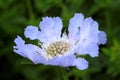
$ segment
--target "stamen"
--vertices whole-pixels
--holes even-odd
[[[58,41],[51,43],[46,49],[47,54],[52,56],[53,57],[57,55],[62,54],[66,52],[70,49],[70,43],[66,41]]]

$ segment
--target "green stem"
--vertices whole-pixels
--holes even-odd
[[[68,80],[68,76],[66,70],[64,68],[60,68],[60,71],[63,79],[61,80]]]
[[[30,0],[26,0],[27,8],[28,8],[29,18],[32,19],[34,18],[33,10],[32,9],[32,5]]]

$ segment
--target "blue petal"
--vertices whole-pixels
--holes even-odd
[[[52,65],[58,65],[62,67],[67,67],[72,66],[73,63],[75,59],[75,55],[70,55],[68,56],[62,56],[60,57],[58,56],[54,58],[53,59],[50,63]]]
[[[43,32],[38,32],[38,39],[40,42],[44,42],[48,41],[48,39]]]
[[[95,21],[94,20],[91,24],[91,29],[89,31],[88,40],[92,42],[98,43],[99,39],[99,35],[98,37],[99,32],[98,27],[98,23]]]
[[[101,31],[99,33],[99,40],[98,44],[104,44],[108,41],[107,40],[105,32]]]
[[[30,44],[23,44],[25,43],[22,39],[22,38],[18,36],[15,40],[14,42],[16,43],[16,46],[14,46],[14,52],[15,52],[20,55],[24,57],[29,58],[32,62],[36,64],[41,63],[46,65],[47,64],[48,64],[47,60],[41,55],[43,53],[41,49],[37,46]]]
[[[91,17],[90,18],[86,18],[84,21],[84,25],[82,27],[81,25],[80,34],[80,41],[82,41],[86,40],[90,42],[93,41],[94,42],[98,42],[98,32],[99,34],[98,27],[98,23],[94,21],[93,20]]]
[[[47,39],[51,39],[53,37],[60,37],[62,28],[63,27],[62,20],[58,17],[50,18],[52,17],[47,17],[43,18],[43,21],[39,23],[41,24],[39,25],[42,33],[43,34],[45,35]]]
[[[63,25],[62,21],[59,17],[55,17],[53,18],[54,24],[54,30],[53,34],[56,36],[61,36],[61,32]]]
[[[38,27],[30,25],[28,26],[27,27],[25,30],[24,34],[26,38],[30,38],[32,40],[36,39],[42,42],[44,42],[48,41],[48,40],[44,33],[39,31],[38,28]]]
[[[78,35],[80,31],[80,27],[84,25],[83,24],[84,16],[80,13],[81,14],[77,13],[76,13],[73,18],[70,19],[68,31],[69,31],[69,39],[73,41],[74,42],[78,40],[79,39],[79,35]]]
[[[72,65],[75,59],[75,55],[69,55],[67,56],[63,56],[61,57],[59,62],[60,64],[59,65],[63,67],[68,67]]]
[[[24,50],[24,46],[25,42],[20,36],[16,36],[18,37],[13,41],[16,43],[16,46],[14,46],[14,52],[15,52],[20,55],[24,57],[27,57],[27,55],[20,50],[18,49],[23,48]]]
[[[38,39],[38,34],[39,30],[38,32],[38,27],[30,25],[26,27],[24,33],[24,34],[26,38],[30,38],[31,40]]]
[[[50,65],[58,66],[59,64],[59,60],[61,59],[57,56],[55,57],[49,61],[48,60],[49,64]]]
[[[78,53],[77,51],[77,53],[81,55],[85,54],[89,54],[91,57],[97,57],[99,53],[98,49],[99,51],[98,45],[95,43],[89,43],[89,44],[85,46],[83,45],[82,47],[82,45],[77,48]]]
[[[74,61],[73,66],[76,66],[79,70],[83,70],[88,68],[88,61],[87,61],[83,58],[78,58]]]
[[[13,41],[18,45],[24,45],[25,43],[25,42],[20,36],[16,36],[18,37]]]
[[[98,28],[98,24],[95,20],[94,22],[92,18],[86,18],[84,22],[84,26],[81,27],[80,34],[80,39],[77,45],[78,46],[77,50],[78,48],[77,53],[80,54],[88,54],[93,57],[99,56],[98,55],[98,49],[99,35],[98,37],[99,32]]]
[[[25,47],[24,51],[23,49],[24,53],[26,53],[28,58],[33,62],[36,64],[37,64],[41,63],[46,65],[47,64],[47,60],[40,54],[42,54],[42,50],[38,47],[34,45],[30,44],[26,44]]]

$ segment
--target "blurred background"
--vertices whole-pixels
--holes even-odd
[[[90,17],[90,16],[99,23],[99,29],[105,31],[107,35],[107,44],[103,46],[102,44],[100,47],[100,53],[99,57],[93,58],[92,59],[89,55],[85,58],[89,61],[89,67],[87,70],[81,71],[73,67],[66,71],[69,78],[69,80],[120,80],[120,0],[0,0],[0,80],[63,80],[59,78],[61,77],[58,67],[52,66],[46,66],[41,64],[39,65],[35,65],[29,60],[22,57],[18,55],[13,52],[13,48],[14,42],[13,42],[17,35],[24,37],[23,31],[24,32],[25,27],[30,24],[33,25],[38,26],[40,21],[41,21],[42,17],[49,16],[58,16],[62,18],[64,24],[64,28],[68,28],[69,20],[72,16],[73,18],[74,13],[83,13],[85,17]]]

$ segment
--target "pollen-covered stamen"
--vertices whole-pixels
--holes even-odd
[[[69,50],[70,48],[70,44],[68,42],[64,41],[57,41],[52,43],[46,48],[46,50],[47,54],[52,56],[53,57],[57,55],[62,54]]]

